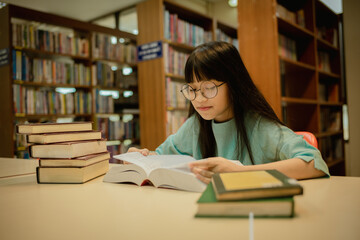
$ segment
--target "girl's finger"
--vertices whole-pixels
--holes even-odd
[[[209,184],[211,179],[209,178],[207,178],[199,174],[195,174],[196,178],[205,183],[205,184]]]
[[[202,168],[211,168],[217,165],[216,164],[214,161],[206,159],[202,160],[199,160],[192,162],[189,163],[189,167],[191,168],[195,167]]]
[[[140,153],[145,156],[149,155],[149,150],[145,148],[143,149],[142,150],[141,148]]]

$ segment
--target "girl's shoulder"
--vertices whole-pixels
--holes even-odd
[[[245,126],[249,129],[253,129],[254,127],[258,125],[263,117],[258,113],[251,111],[250,111],[246,113],[244,119]]]

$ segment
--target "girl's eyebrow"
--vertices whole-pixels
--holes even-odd
[[[196,86],[195,88],[193,84],[195,83],[194,82],[190,83],[188,83],[189,86],[195,90],[197,90]],[[202,82],[197,82],[200,83]],[[200,85],[199,86],[200,88]]]

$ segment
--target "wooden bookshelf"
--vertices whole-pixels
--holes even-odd
[[[141,146],[153,150],[163,142],[169,134],[176,131],[181,124],[187,118],[187,107],[167,106],[169,94],[167,88],[167,82],[185,83],[181,67],[179,72],[175,71],[173,72],[166,59],[171,59],[165,50],[171,48],[170,52],[176,51],[182,54],[190,54],[200,42],[186,42],[186,34],[177,39],[171,32],[167,31],[170,23],[165,20],[170,15],[176,15],[177,19],[200,27],[204,32],[204,42],[216,39],[216,32],[218,28],[225,34],[227,39],[233,40],[237,38],[237,29],[217,21],[208,16],[182,6],[169,0],[148,0],[137,4],[139,36],[138,34],[138,45],[150,43],[156,41],[162,41],[164,53],[162,57],[155,59],[138,63],[139,82],[140,110]],[[182,98],[181,93],[177,91],[180,98]]]
[[[104,129],[96,123],[102,117],[96,114],[96,104],[95,100],[98,96],[97,91],[103,90],[123,92],[129,90],[137,91],[137,86],[121,86],[125,84],[98,84],[92,73],[94,66],[98,62],[119,67],[132,67],[136,79],[137,64],[136,59],[136,45],[137,37],[132,34],[72,19],[12,5],[8,5],[0,10],[0,48],[8,51],[8,63],[0,67],[0,73],[2,77],[0,84],[0,110],[3,114],[0,117],[1,128],[0,133],[2,137],[0,141],[1,146],[0,157],[15,157],[19,151],[25,151],[26,147],[20,144],[26,144],[23,137],[15,134],[15,124],[25,122],[42,122],[55,121],[61,118],[68,118],[77,121],[82,120],[94,122],[94,128],[108,133],[108,129]],[[96,46],[92,41],[96,34],[106,35],[106,39],[115,38],[116,42],[104,46],[102,51],[109,47],[120,46],[119,39],[124,42],[118,53],[124,52],[127,56],[117,57],[97,56],[93,55],[93,51]],[[56,94],[56,88],[72,88],[76,90],[73,99],[67,100],[69,105],[69,111],[59,112],[50,108],[50,101],[47,94]],[[48,102],[41,101],[35,105],[42,110],[36,109],[32,111],[25,110],[30,100],[21,95],[30,89],[37,94],[46,94],[41,98],[46,98]],[[54,73],[54,67],[60,74],[46,75],[45,64],[46,60]],[[111,112],[106,113],[116,115],[119,122],[123,121],[123,114],[115,111],[113,106]],[[122,144],[124,139],[120,138],[108,143],[114,150],[116,145]],[[66,66],[69,73],[58,71],[55,64],[60,64],[59,69]],[[126,136],[138,145],[139,139],[131,135]],[[84,102],[85,106],[77,105],[76,96],[83,99],[80,102]],[[41,75],[35,76],[35,63],[39,67]],[[17,60],[21,62],[21,69],[17,69]],[[134,121],[140,117],[137,113]],[[123,50],[132,47],[131,51]],[[37,30],[41,30],[42,38]],[[127,57],[130,53],[135,56]],[[117,146],[118,150],[124,146]],[[62,37],[67,38],[63,42]],[[30,34],[24,36],[25,32]],[[70,41],[70,45],[65,45]]]
[[[317,0],[286,1],[282,0],[267,0],[259,2],[250,2],[246,0],[238,0],[238,20],[239,24],[238,35],[240,52],[253,79],[277,113],[287,126],[296,131],[309,131],[315,134],[319,143],[319,148],[332,173],[338,175],[344,175],[345,163],[342,123],[342,110],[343,98],[341,90],[342,81],[340,62],[339,33],[339,17],[321,2]]]

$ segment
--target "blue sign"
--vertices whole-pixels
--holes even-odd
[[[148,60],[154,59],[162,57],[162,42],[160,41],[155,41],[157,42],[153,42],[141,45],[137,47],[137,57],[138,62]]]
[[[9,64],[9,49],[7,48],[3,49],[1,49],[0,52],[0,67],[5,65]]]

